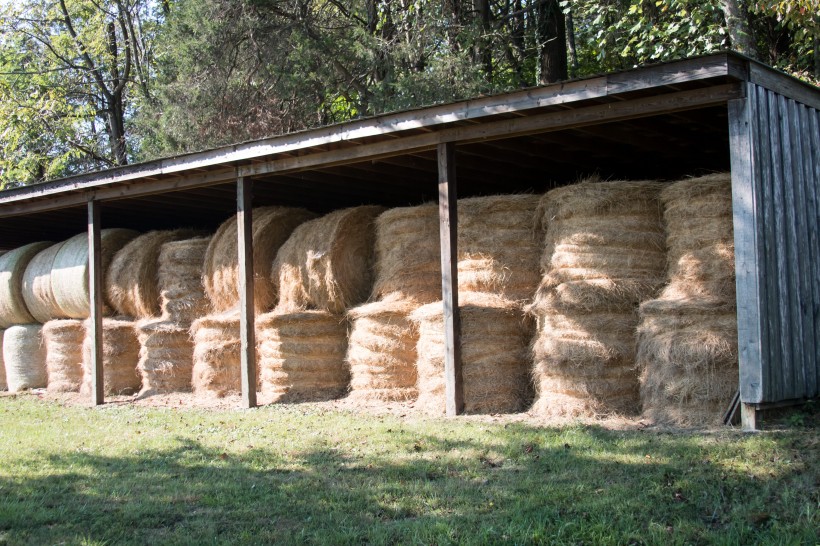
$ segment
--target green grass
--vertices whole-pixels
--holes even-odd
[[[0,544],[368,544],[816,544],[820,525],[820,442],[816,429],[804,426],[749,435],[729,431],[716,433],[673,433],[647,430],[613,431],[594,426],[539,428],[527,424],[360,415],[331,411],[320,405],[270,406],[251,411],[172,409],[111,405],[100,408],[66,407],[31,396],[0,397]]]

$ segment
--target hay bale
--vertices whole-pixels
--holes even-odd
[[[528,347],[532,332],[531,323],[515,303],[499,298],[478,295],[463,299],[460,303],[461,331],[461,350],[465,413],[506,413],[520,411],[531,402],[531,388],[529,378],[530,361]],[[421,307],[412,313],[410,318],[418,324],[419,336],[417,347],[418,399],[416,406],[426,412],[443,413],[445,409],[444,346],[443,302],[435,302]]]
[[[57,303],[52,290],[51,277],[55,257],[66,241],[61,241],[41,251],[30,261],[23,274],[22,287],[22,292],[26,307],[37,322],[45,323],[54,319],[64,318],[61,310]]]
[[[263,207],[253,209],[253,230],[254,258],[253,262],[255,283],[254,292],[255,307],[258,312],[264,312],[276,303],[277,287],[270,282],[272,264],[277,252],[297,226],[308,220],[315,218],[315,214],[303,209],[282,207]],[[210,301],[212,310],[218,313],[228,311],[239,304],[237,219],[233,216],[221,225],[212,239],[207,249],[204,261],[203,285]]]
[[[200,395],[221,397],[241,392],[241,383],[240,354],[241,344],[240,340],[239,311],[234,309],[218,314],[207,315],[192,322],[191,331],[194,342],[192,377],[193,392]]]
[[[142,395],[175,392],[191,392],[194,345],[188,329],[176,323],[158,319],[138,322],[136,326],[140,348],[138,368],[142,378]]]
[[[88,318],[90,314],[89,303],[89,271],[88,236],[85,232],[66,240],[54,258],[51,276],[51,286],[55,300],[61,311],[60,317],[80,319]],[[118,250],[138,235],[137,231],[115,228],[101,230],[102,279],[105,278],[108,266]]]
[[[104,395],[124,395],[133,394],[139,391],[141,386],[141,378],[137,368],[140,348],[133,322],[129,319],[120,317],[103,319],[103,355]],[[93,340],[91,335],[90,320],[84,321],[86,333],[83,345],[83,380],[80,390],[81,394],[90,395],[92,390],[92,378],[93,372],[91,358]]]
[[[76,392],[80,390],[83,378],[83,355],[82,351],[85,334],[85,328],[83,321],[71,319],[49,321],[44,324],[42,332],[46,350],[46,365],[48,373],[48,392]]]
[[[9,392],[18,392],[24,389],[45,388],[48,381],[46,363],[46,353],[45,346],[42,341],[42,326],[38,324],[29,324],[25,325],[13,325],[6,329],[3,336],[3,360],[5,365],[7,385]]]
[[[159,257],[158,284],[161,300],[161,316],[163,320],[169,321],[188,327],[194,320],[207,314],[208,304],[202,281],[204,257],[212,237],[200,237],[190,239],[168,242],[162,245]]]
[[[271,395],[274,402],[290,402],[328,400],[342,396],[348,388],[349,374],[344,358],[347,346],[347,326],[345,317],[322,311],[314,310],[291,313],[272,312],[258,317],[256,325],[257,330],[259,363],[263,394]]]
[[[273,282],[279,286],[279,303],[276,309],[281,313],[312,309],[324,310],[333,313],[343,313],[346,309],[367,299],[372,284],[371,265],[373,249],[374,232],[373,225],[375,217],[385,209],[379,206],[361,206],[336,211],[298,226],[278,251],[272,270]]]
[[[352,323],[346,359],[351,372],[351,399],[363,401],[399,401],[414,400],[417,396],[416,346],[419,334],[409,316],[416,306],[402,302],[376,302],[351,309],[348,313],[348,319]]]
[[[640,308],[641,321],[638,330],[637,364],[641,372],[641,397],[645,416],[658,422],[687,426],[717,425],[738,386],[737,328],[730,174],[723,173],[670,184],[661,194],[667,228],[667,244],[669,248],[668,283],[656,299],[644,302]]]
[[[157,316],[160,312],[160,297],[158,283],[159,256],[163,243],[194,237],[199,232],[189,229],[179,229],[177,230],[151,231],[137,236],[117,251],[107,270],[105,278],[105,288],[107,299],[116,312],[122,315],[142,319]]]
[[[37,254],[52,244],[48,242],[38,242],[19,247],[0,256],[0,327],[6,327],[16,324],[24,324],[36,322],[25,304],[22,284],[25,271],[30,262]]]

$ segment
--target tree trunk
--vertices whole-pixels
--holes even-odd
[[[489,0],[476,0],[476,9],[478,13],[481,33],[475,44],[475,60],[481,64],[485,78],[490,83],[492,83],[493,75],[492,53],[491,48],[490,32],[491,28],[490,21],[491,16]]]
[[[123,98],[122,93],[118,93],[113,96],[112,101],[108,108],[109,139],[112,155],[115,165],[120,166],[128,164],[125,132],[124,115]]]
[[[724,15],[731,44],[731,48],[740,53],[752,58],[757,58],[754,38],[752,34],[747,12],[742,10],[737,0],[721,0]]]
[[[576,78],[579,67],[579,63],[577,55],[574,27],[574,22],[571,10],[566,15],[566,20],[567,40],[571,71],[571,76]]]
[[[539,65],[538,84],[543,85],[567,79],[568,75],[567,60],[566,29],[565,17],[559,4],[558,0],[547,0],[538,5],[537,12],[537,33],[539,53]]]

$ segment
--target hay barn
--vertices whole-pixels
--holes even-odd
[[[104,286],[105,245],[101,243],[100,229],[122,228],[139,232],[191,228],[210,233],[233,214],[236,218],[243,404],[256,405],[256,358],[252,224],[252,207],[279,206],[303,208],[318,215],[353,206],[407,207],[438,201],[447,413],[458,414],[464,408],[459,335],[457,244],[457,198],[514,193],[541,194],[594,175],[603,180],[655,180],[663,183],[720,172],[731,172],[731,195],[736,295],[730,306],[736,315],[739,400],[734,401],[747,428],[755,428],[758,410],[818,397],[820,381],[820,90],[737,54],[723,53],[392,114],[3,191],[0,195],[0,249],[13,250],[36,242],[60,242],[87,231],[91,319],[87,324],[91,356],[91,395],[95,403],[103,403],[103,315],[108,307]],[[11,276],[22,276],[23,266],[16,266]]]

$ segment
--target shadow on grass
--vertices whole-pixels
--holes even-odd
[[[321,442],[290,451],[268,447],[227,453],[180,436],[169,449],[135,451],[134,455],[111,457],[77,450],[21,462],[50,469],[47,475],[31,479],[0,478],[0,543],[173,544],[250,543],[382,544],[511,543],[621,544],[720,543],[814,543],[817,521],[817,466],[806,472],[776,464],[767,475],[753,475],[722,460],[712,460],[712,452],[695,436],[680,436],[667,441],[661,434],[620,433],[589,427],[552,431],[517,425],[497,429],[490,442],[412,431],[395,431],[383,450],[341,448]],[[729,456],[743,457],[743,448]]]

